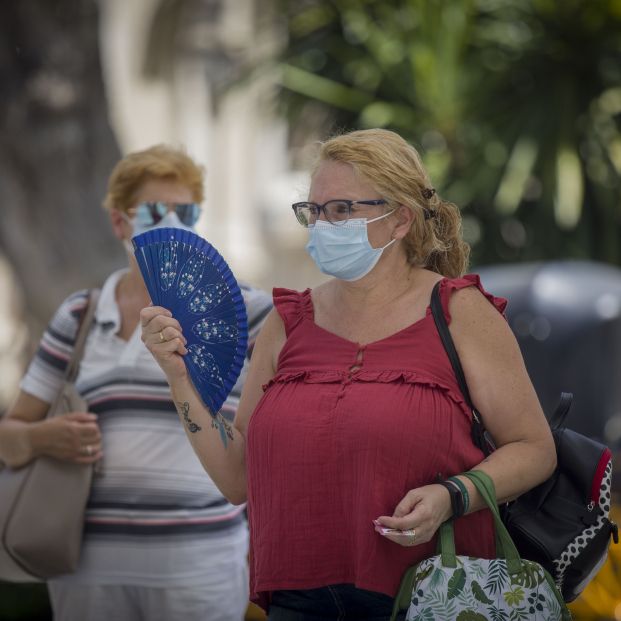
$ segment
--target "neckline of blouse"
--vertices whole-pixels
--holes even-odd
[[[430,303],[426,308],[424,316],[394,333],[385,337],[366,343],[361,343],[350,340],[320,326],[315,322],[314,309],[312,298],[312,288],[307,288],[302,293],[302,313],[304,318],[309,321],[315,329],[337,340],[359,349],[364,349],[381,344],[392,339],[403,335],[404,333],[419,327],[419,325],[428,320],[432,316]]]

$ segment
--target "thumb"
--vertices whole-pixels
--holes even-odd
[[[413,492],[409,492],[398,504],[395,508],[393,513],[393,517],[403,517],[411,513],[416,506],[420,502],[420,498]]]

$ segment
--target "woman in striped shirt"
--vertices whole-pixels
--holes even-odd
[[[150,300],[131,248],[130,237],[158,225],[192,229],[198,218],[203,197],[203,169],[182,151],[160,145],[125,157],[112,171],[105,203],[114,233],[127,247],[129,266],[110,275],[103,285],[76,384],[88,404],[88,412],[76,412],[46,421],[45,415],[58,390],[75,341],[79,321],[89,299],[87,290],[71,294],[57,310],[21,383],[19,395],[0,425],[0,459],[10,467],[19,467],[42,455],[83,464],[98,463],[87,508],[83,545],[79,568],[74,574],[58,577],[48,584],[56,621],[165,620],[229,621],[243,618],[248,599],[247,532],[243,508],[229,503],[208,476],[188,444],[178,420],[166,378],[140,339],[139,312]],[[241,285],[249,321],[249,348],[271,306],[271,297],[261,291]],[[246,372],[245,367],[221,414],[233,421]]]

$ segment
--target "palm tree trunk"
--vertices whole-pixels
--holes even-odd
[[[0,99],[0,252],[11,266],[22,293],[24,316],[35,339],[59,302],[72,290],[98,284],[114,265],[119,265],[123,255],[107,224],[107,218],[100,206],[109,172],[120,154],[108,120],[106,101],[99,58],[97,6],[95,0],[20,0],[16,2],[0,2],[0,81],[2,92]]]

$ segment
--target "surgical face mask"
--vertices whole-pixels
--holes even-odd
[[[133,229],[132,238],[147,231],[159,228],[177,228],[193,232],[196,232],[194,226],[185,225],[179,218],[175,211],[170,211],[156,224],[146,224],[141,222],[139,217],[135,216],[131,218],[123,214],[127,222],[132,226]],[[126,249],[130,254],[134,254],[134,249],[131,240],[125,239],[123,242]]]
[[[177,228],[193,232],[195,232],[194,225],[190,226],[183,223],[175,211],[169,211],[155,224],[148,222],[139,213],[131,218],[125,214],[123,214],[124,219],[131,225],[133,230],[132,237],[153,229],[160,228]],[[127,248],[133,252],[131,241],[125,240]]]
[[[353,281],[358,280],[368,274],[375,266],[379,260],[384,249],[394,243],[394,239],[384,246],[379,248],[373,248],[370,244],[368,237],[367,224],[387,217],[392,211],[376,218],[369,220],[362,218],[348,220],[345,224],[337,226],[323,220],[319,220],[313,225],[309,226],[310,238],[305,248],[317,265],[320,270],[324,273],[346,281]]]

